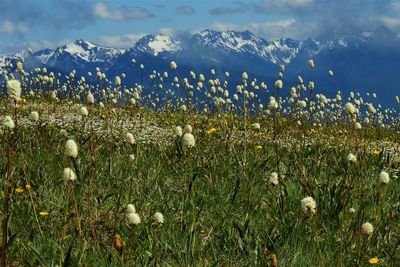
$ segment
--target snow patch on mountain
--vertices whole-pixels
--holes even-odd
[[[161,53],[173,53],[178,51],[181,50],[182,46],[180,41],[176,40],[169,36],[168,36],[160,34],[155,36],[151,35],[148,35],[140,39],[135,45],[134,49],[138,52],[142,52],[154,55],[155,56],[159,55]]]

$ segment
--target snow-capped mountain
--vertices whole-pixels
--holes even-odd
[[[134,45],[133,50],[138,53],[145,53],[150,54],[154,56],[165,53],[173,53],[177,52],[181,50],[181,42],[172,38],[172,37],[160,34],[158,35],[148,35],[143,37]]]
[[[66,68],[86,68],[91,65],[95,65],[107,69],[119,56],[125,52],[124,50],[99,46],[83,40],[78,40],[74,42],[60,47],[53,50],[46,49],[35,53],[32,56],[45,66],[61,69]]]
[[[84,40],[80,40],[60,47],[56,49],[46,49],[30,54],[23,51],[13,55],[0,57],[0,71],[4,72],[11,63],[15,67],[16,63],[21,56],[25,58],[24,68],[28,69],[36,67],[46,67],[54,71],[65,73],[76,70],[78,74],[86,75],[88,71],[93,72],[97,66],[106,72],[108,77],[119,75],[123,72],[127,73],[126,81],[130,83],[140,81],[142,74],[138,75],[138,64],[144,64],[143,75],[147,75],[154,70],[164,71],[169,69],[169,63],[172,59],[178,62],[180,72],[184,73],[192,69],[198,72],[208,73],[209,69],[213,68],[218,72],[227,71],[239,73],[246,71],[253,76],[262,77],[271,81],[276,79],[280,64],[287,65],[285,77],[295,80],[298,74],[310,73],[306,61],[312,57],[318,66],[313,71],[313,76],[323,90],[328,91],[338,90],[333,87],[332,81],[327,75],[327,71],[331,69],[335,72],[335,77],[343,90],[379,91],[386,95],[392,96],[400,83],[400,79],[397,71],[400,67],[400,38],[386,27],[381,27],[371,31],[367,31],[343,29],[332,32],[328,32],[314,39],[310,38],[300,41],[288,38],[271,41],[255,35],[249,31],[239,32],[232,31],[220,32],[212,30],[205,30],[182,39],[178,39],[164,35],[148,35],[143,37],[129,49],[125,50],[99,46]],[[136,64],[132,64],[132,59],[136,59]]]
[[[269,42],[266,40],[253,34],[249,31],[239,32],[230,31],[224,32],[219,32],[211,30],[206,30],[196,34],[192,37],[191,44],[198,48],[202,47],[207,49],[216,51],[227,54],[236,54],[257,57],[261,58],[262,60],[276,64],[290,63],[290,60],[295,57],[299,49],[300,42],[290,39],[283,39],[273,42]]]
[[[8,69],[15,69],[16,63],[20,58],[24,58],[24,64],[25,68],[30,69],[37,67],[45,67],[63,72],[68,72],[75,68],[78,71],[99,66],[105,70],[112,66],[115,60],[125,52],[125,50],[100,46],[94,44],[90,42],[82,40],[78,40],[74,42],[54,49],[44,49],[31,54],[26,51],[20,51],[12,55],[6,56],[0,56],[0,71],[2,72]],[[11,63],[13,67],[9,67]]]

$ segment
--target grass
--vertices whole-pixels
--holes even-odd
[[[397,110],[377,107],[357,96],[350,96],[346,104],[340,91],[335,98],[328,98],[304,86],[303,81],[288,93],[279,82],[276,90],[271,92],[254,80],[247,85],[247,74],[235,94],[227,94],[228,83],[214,79],[196,89],[176,78],[162,98],[156,91],[144,96],[142,85],[129,90],[123,83],[116,87],[122,94],[115,93],[112,83],[106,80],[98,87],[69,79],[64,88],[58,80],[49,86],[46,71],[37,70],[29,73],[23,72],[22,86],[27,93],[20,101],[18,83],[14,83],[13,88],[7,83],[8,97],[0,98],[0,160],[2,220],[2,265],[15,266],[283,266],[367,266],[376,262],[380,266],[400,266],[400,182],[399,178],[400,152]],[[193,135],[196,145],[186,146],[185,136],[175,136],[176,125]],[[66,155],[65,148],[67,141],[73,139],[78,145],[78,155]],[[95,103],[82,104],[75,96],[86,97],[89,91],[96,95]],[[128,220],[127,204],[133,204],[140,219]],[[65,168],[72,168],[77,177],[76,181],[67,181],[63,174]],[[126,142],[126,133],[131,133],[136,141],[133,145]],[[73,100],[58,99],[67,90]],[[155,212],[163,213],[164,222],[155,220]],[[39,88],[53,88],[53,93],[42,93]],[[382,171],[388,172],[389,181],[380,178]],[[270,182],[271,176],[278,177],[278,184]],[[32,117],[31,111],[38,111],[39,119]],[[312,197],[306,206],[301,203],[307,197]],[[356,157],[355,161],[348,160],[351,153]],[[161,85],[169,83],[159,77]],[[194,107],[208,108],[199,112]],[[177,98],[187,95],[191,100]],[[270,99],[270,103],[262,103],[263,99]],[[47,74],[56,80],[57,75]]]
[[[262,266],[269,265],[271,255],[276,254],[280,266],[366,266],[370,257],[379,257],[381,266],[397,266],[400,262],[399,196],[400,190],[397,174],[399,169],[398,132],[394,130],[373,128],[356,131],[350,128],[334,127],[308,128],[304,137],[304,129],[289,121],[282,121],[281,132],[275,141],[273,135],[273,123],[269,117],[251,118],[246,128],[256,121],[261,124],[261,130],[249,130],[243,143],[243,121],[235,115],[198,114],[140,111],[118,110],[105,119],[101,116],[105,111],[97,107],[91,108],[89,118],[65,126],[69,133],[68,137],[60,135],[60,127],[46,120],[47,112],[52,112],[52,105],[41,102],[43,108],[40,121],[34,127],[26,121],[11,132],[4,128],[0,146],[2,171],[7,164],[6,152],[13,136],[16,140],[12,162],[10,213],[8,236],[8,263],[20,266],[88,266],[177,265]],[[76,160],[77,181],[68,184],[62,177],[64,167],[74,167],[71,160],[64,155],[64,147],[67,139],[74,139],[79,147],[79,155]],[[192,124],[196,145],[192,148],[182,148],[179,139],[173,136],[174,125]],[[83,129],[84,125],[97,125],[108,120],[116,127],[111,134],[93,134]],[[124,137],[128,129],[121,128],[119,120],[130,120],[139,142],[132,146],[125,143]],[[128,225],[126,218],[126,205],[133,203],[143,222],[137,225]],[[300,200],[311,195],[316,201],[316,214],[309,216],[302,211]],[[279,161],[281,173],[278,186],[271,186],[268,178],[276,169],[276,149],[279,145]],[[384,168],[392,175],[389,185],[380,184],[377,177]],[[367,221],[373,223],[374,231],[370,237],[361,233],[361,224]],[[122,240],[122,254],[113,247],[113,236],[119,234]],[[163,138],[149,133],[149,125],[165,129]],[[154,221],[153,214],[158,211],[164,215],[165,223],[159,224]],[[21,109],[20,118],[29,118],[30,109],[29,105]],[[349,153],[356,154],[358,161],[351,165],[346,158]],[[57,112],[63,116],[69,116],[59,111],[68,108],[67,102],[61,102]],[[247,153],[245,170],[242,163],[244,145]],[[212,126],[218,130],[213,133],[207,133]],[[73,107],[69,114],[76,114],[78,109]],[[40,216],[41,211],[49,212],[47,216]],[[16,188],[21,188],[24,192],[17,193]],[[129,159],[131,154],[136,155],[134,160]],[[91,197],[90,209],[88,203],[89,193]],[[139,138],[139,132],[147,138]]]

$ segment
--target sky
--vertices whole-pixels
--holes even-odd
[[[288,37],[300,40],[324,34],[329,34],[341,29],[371,30],[383,25],[400,35],[400,0],[233,0],[157,0],[118,0],[106,1],[84,0],[0,0],[0,54],[8,54],[23,49],[31,48],[35,51],[45,48],[54,48],[79,39],[87,40],[99,45],[120,48],[129,48],[144,35],[160,33],[173,36],[186,36],[205,29],[212,29],[220,31],[232,30],[239,31],[248,30],[268,40],[275,40]]]

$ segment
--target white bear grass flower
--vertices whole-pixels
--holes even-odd
[[[194,136],[190,133],[185,133],[182,138],[182,143],[184,147],[186,147],[191,148],[195,146],[195,140]]]
[[[11,129],[15,128],[15,124],[13,118],[12,120],[11,116],[7,115],[3,117],[1,121],[1,124],[5,127],[9,129]]]
[[[174,129],[174,133],[175,137],[182,137],[183,133],[183,131],[181,127],[180,126],[176,126]]]
[[[278,174],[277,172],[273,172],[270,176],[270,177],[269,181],[271,185],[276,186],[279,184],[279,179]]]
[[[275,84],[275,88],[280,89],[284,88],[283,87],[283,81],[279,79],[280,80],[276,80],[274,86]]]
[[[192,133],[193,131],[193,130],[192,126],[188,124],[188,126],[187,124],[184,128],[184,132],[187,133]]]
[[[36,121],[35,122],[39,120],[39,113],[36,111],[32,111],[30,115],[32,121]]]
[[[19,101],[21,96],[21,85],[20,81],[13,79],[9,80],[8,80],[6,84],[8,97],[16,101]]]
[[[127,207],[127,214],[134,213],[136,213],[136,209],[134,205],[132,204],[128,204]]]
[[[382,184],[388,184],[390,181],[390,176],[386,171],[382,171],[379,176],[379,182]]]
[[[65,154],[67,157],[76,158],[78,155],[78,147],[75,141],[71,139],[66,142],[65,150]]]
[[[355,163],[357,161],[357,157],[351,153],[349,154],[348,154],[347,158],[348,162],[353,163]]]
[[[80,113],[83,117],[87,117],[89,113],[87,108],[84,106],[83,105],[80,109]]]
[[[93,94],[89,92],[86,98],[86,101],[88,105],[90,105],[94,104],[95,101],[94,98]]]
[[[68,167],[66,168],[65,168],[63,173],[63,177],[65,181],[70,181],[72,182],[76,180],[76,178],[77,178],[75,173],[74,170]]]
[[[126,136],[126,142],[130,145],[136,144],[135,143],[135,139],[132,133],[127,133]]]
[[[132,204],[128,204],[127,206],[126,215],[127,213],[126,217],[129,225],[137,225],[141,223],[141,219],[139,215],[136,211],[136,209],[134,205]]]
[[[316,213],[316,204],[315,200],[312,197],[308,196],[310,197],[306,197],[301,200],[301,206],[303,213],[305,213],[307,215],[312,215]]]
[[[162,224],[164,223],[164,217],[162,213],[160,212],[156,212],[153,217],[155,218],[153,219],[157,222],[155,223]]]
[[[127,216],[128,224],[133,225],[137,225],[141,223],[141,219],[139,215],[136,213],[131,213],[127,214]]]
[[[175,61],[171,61],[170,63],[170,67],[172,70],[176,70],[177,68],[177,63]]]
[[[373,234],[374,228],[372,224],[368,222],[366,222],[362,224],[361,229],[361,233],[365,235],[369,235],[368,236]]]

